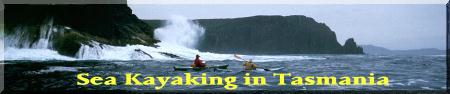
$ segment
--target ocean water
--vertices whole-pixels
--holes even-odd
[[[16,35],[5,36],[4,63],[5,90],[132,90],[154,90],[156,86],[132,86],[124,85],[126,73],[140,73],[142,77],[149,76],[184,76],[184,73],[188,72],[195,76],[199,76],[203,73],[207,73],[208,76],[218,76],[222,77],[233,76],[237,77],[238,90],[446,90],[446,55],[412,56],[384,55],[308,55],[301,54],[297,55],[238,55],[245,59],[252,59],[259,67],[272,69],[275,68],[281,68],[283,69],[272,71],[243,71],[243,60],[237,60],[233,54],[222,54],[200,51],[194,48],[197,42],[203,36],[204,30],[200,25],[184,17],[175,17],[166,21],[164,26],[155,30],[155,38],[161,41],[158,47],[153,47],[141,45],[111,46],[92,41],[87,45],[82,45],[74,57],[70,57],[58,54],[59,53],[51,48],[51,39],[47,36],[40,36],[39,42],[33,43],[32,47],[20,48],[17,44],[28,45],[32,42],[20,42],[17,35],[24,31],[16,31]],[[375,77],[384,76],[389,76],[390,86],[384,86],[278,86],[278,78],[273,76],[273,73],[290,73],[294,76],[335,76],[338,78],[341,76],[368,76],[370,72],[375,74]],[[117,86],[94,85],[78,86],[76,76],[80,73],[89,73],[90,77],[95,76],[100,76],[104,78],[109,76],[113,76],[117,78]],[[206,61],[208,65],[218,65],[229,64],[228,69],[220,70],[215,70],[211,69],[200,71],[174,71],[173,66],[189,66],[193,61],[196,54],[200,55],[202,59]],[[224,86],[173,86],[168,84],[161,90],[225,90]],[[262,76],[266,77],[268,85],[264,86],[251,86],[243,85],[243,76],[248,73],[253,76]],[[55,32],[59,32],[57,28],[52,26],[51,20],[46,23],[51,27],[41,27],[41,35],[52,35],[50,31]],[[161,53],[169,53],[178,56],[178,59]],[[287,77],[285,81],[289,84],[291,77]],[[135,51],[138,49],[150,55]]]
[[[208,65],[216,65],[229,64],[228,69],[224,70],[183,71],[174,71],[173,66],[187,66],[194,61],[189,59],[175,60],[74,60],[8,60],[4,61],[5,69],[5,89],[10,90],[154,90],[154,86],[130,86],[124,85],[125,79],[125,73],[139,73],[143,76],[184,76],[184,73],[189,72],[195,76],[199,76],[203,73],[207,73],[208,76],[219,76],[223,77],[230,76],[237,76],[238,90],[442,90],[446,89],[446,55],[409,56],[383,55],[281,55],[271,56],[267,55],[265,56],[246,56],[245,58],[252,58],[259,67],[266,68],[275,68],[284,67],[283,69],[274,71],[243,71],[242,65],[242,61],[230,59],[218,60],[206,60]],[[310,76],[336,76],[337,78],[341,76],[368,76],[370,72],[375,74],[375,78],[382,76],[389,76],[389,86],[290,86],[289,84],[291,77],[286,77],[287,86],[278,86],[278,78],[273,76],[273,73],[292,73],[293,76],[299,76],[303,77]],[[113,76],[117,78],[118,86],[107,86],[103,85],[95,86],[91,85],[81,86],[76,85],[77,80],[76,75],[79,73],[88,73],[92,76],[100,76],[104,78],[108,76]],[[265,76],[269,85],[263,86],[249,86],[243,85],[243,77],[246,72],[253,76]],[[225,90],[224,86],[175,86],[167,85],[161,90]],[[302,57],[302,59],[297,58]]]

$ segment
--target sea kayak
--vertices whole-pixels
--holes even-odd
[[[284,69],[284,67],[281,67],[277,68],[272,68],[268,69],[264,68],[256,68],[256,71],[275,71],[279,70]]]
[[[207,69],[227,69],[228,68],[228,64],[224,65],[218,65],[203,67],[194,67],[196,68],[192,67],[173,67],[175,71],[186,71],[190,70],[199,71]]]

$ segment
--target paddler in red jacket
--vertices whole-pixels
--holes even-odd
[[[205,63],[201,63],[204,61],[200,60],[200,56],[198,55],[196,55],[196,59],[195,59],[193,64],[191,64],[191,67],[206,67],[206,64]]]

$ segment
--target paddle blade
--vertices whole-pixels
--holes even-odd
[[[243,60],[243,59],[236,54],[234,54],[234,56],[235,58]]]

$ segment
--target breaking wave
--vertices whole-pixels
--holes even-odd
[[[140,45],[113,46],[109,45],[101,44],[92,40],[89,45],[82,45],[74,58],[58,54],[57,51],[51,50],[52,47],[50,38],[53,32],[61,32],[61,26],[53,26],[53,19],[48,19],[46,24],[41,25],[41,30],[39,42],[33,43],[28,41],[22,36],[24,31],[19,31],[23,29],[18,28],[17,34],[12,36],[6,37],[7,46],[5,52],[5,60],[181,60],[179,59],[188,60],[193,60],[196,54],[200,55],[203,60],[235,60],[234,54],[221,54],[206,52],[201,52],[195,49],[199,40],[200,40],[206,30],[197,23],[181,16],[175,16],[165,22],[165,26],[155,29],[155,38],[156,38],[162,41],[156,44],[160,47],[155,47]],[[254,62],[281,61],[287,61],[309,59],[325,59],[320,57],[296,56],[287,56],[281,55],[271,56],[267,56],[242,55],[242,57],[248,59],[252,58]],[[31,47],[21,47],[23,46],[32,44]]]

